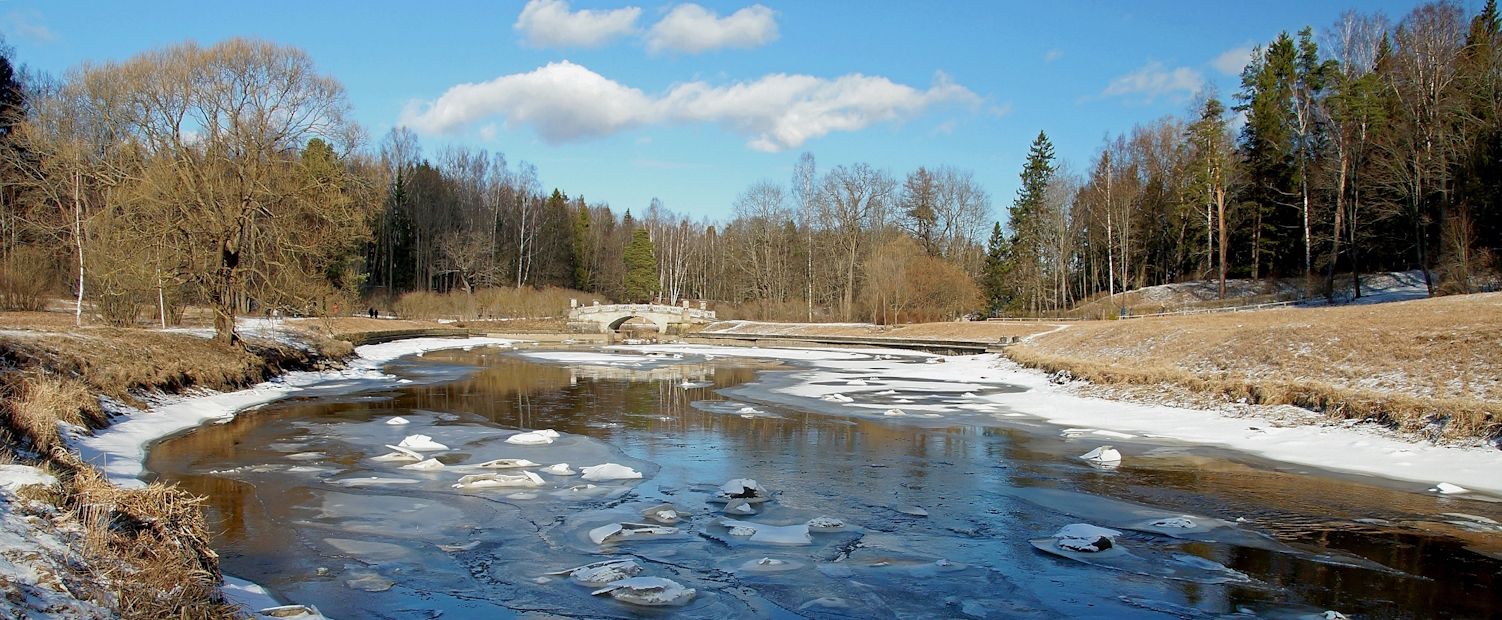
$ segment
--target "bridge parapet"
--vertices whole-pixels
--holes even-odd
[[[707,324],[716,320],[715,312],[705,309],[689,308],[686,301],[683,307],[663,304],[612,304],[575,307],[569,313],[569,330],[578,333],[601,333],[614,331],[624,322],[632,318],[642,318],[655,324],[662,331],[694,324]]]

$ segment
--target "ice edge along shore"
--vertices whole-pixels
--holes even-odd
[[[1441,482],[1502,496],[1502,450],[1441,446],[1384,436],[1369,429],[1311,425],[1278,427],[1256,417],[1235,417],[1216,411],[1138,404],[1072,395],[1055,387],[1041,371],[1021,368],[994,354],[946,357],[944,364],[906,366],[903,370],[915,378],[1016,385],[1027,389],[1021,392],[976,396],[977,403],[995,405],[1061,425],[1079,426],[1224,447],[1283,462],[1414,482],[1416,493]],[[170,397],[148,410],[124,408],[115,424],[91,436],[74,433],[71,443],[87,461],[103,468],[112,483],[125,487],[143,487],[144,459],[152,442],[208,422],[227,422],[241,411],[294,395],[308,388],[339,388],[345,382],[351,390],[395,386],[399,379],[382,371],[383,365],[404,356],[445,349],[511,345],[515,341],[493,338],[419,338],[358,347],[355,356],[343,371],[294,371],[244,390],[193,397]],[[835,355],[820,355],[808,349],[718,347],[706,345],[652,345],[620,348],[648,352],[709,356],[741,356],[802,361],[825,366],[844,366],[853,362],[851,354],[884,352],[846,349]],[[227,576],[227,595],[251,605],[265,601],[265,597],[243,597],[241,590],[262,590],[258,586]],[[607,362],[620,357],[610,352],[570,359],[571,363]],[[819,393],[799,394],[818,399]]]

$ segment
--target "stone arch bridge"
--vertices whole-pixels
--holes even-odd
[[[661,333],[680,333],[691,325],[715,322],[715,312],[704,309],[702,303],[698,309],[689,307],[689,302],[685,300],[682,306],[655,304],[614,304],[602,305],[597,302],[592,305],[575,307],[569,312],[568,328],[571,333],[610,333],[616,331],[627,321],[633,318],[642,318],[656,325]]]

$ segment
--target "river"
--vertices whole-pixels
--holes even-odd
[[[1487,618],[1502,613],[1502,503],[1415,494],[1381,480],[1282,464],[1211,447],[1050,425],[1022,413],[963,406],[963,397],[1018,388],[973,377],[955,377],[964,387],[949,391],[910,380],[904,370],[932,358],[843,353],[840,371],[819,370],[819,361],[772,361],[735,357],[613,354],[591,349],[523,350],[479,348],[436,352],[395,361],[386,370],[405,379],[399,388],[285,400],[158,442],[146,461],[149,474],[203,495],[224,571],[263,584],[293,602],[315,605],[333,618],[506,618],[535,613],[588,618],[941,617],[1018,618],[1319,618],[1328,609],[1363,618]],[[696,591],[691,600],[674,607],[637,607],[551,573],[605,559],[633,559],[643,575],[670,579]],[[529,459],[540,486],[456,489],[460,475],[522,472],[477,468],[475,464],[502,458]],[[715,493],[731,479],[755,479],[771,497],[736,520],[764,529],[733,531]],[[590,536],[604,525],[644,522],[643,509],[666,503],[683,516],[672,528],[597,544]],[[1052,535],[1076,522],[1115,529],[1113,550],[1096,554],[1059,552]],[[377,460],[404,438],[419,433],[448,448],[427,452],[445,467],[435,470],[404,469],[412,460]],[[561,462],[573,469],[613,462],[643,475],[638,479],[588,481],[541,470]],[[848,384],[863,413],[787,388],[822,382]],[[1128,456],[1118,467],[1094,465],[1077,457],[1107,442]],[[559,437],[547,445],[515,445],[504,440],[530,429],[555,429]],[[830,530],[802,526],[820,516],[844,523]]]

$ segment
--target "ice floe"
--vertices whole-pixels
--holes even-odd
[[[395,451],[394,452],[372,458],[371,460],[380,461],[420,461],[426,458],[419,453],[405,447],[387,444],[384,446]]]
[[[1113,446],[1105,445],[1096,448],[1079,457],[1082,459],[1093,464],[1108,465],[1119,465],[1122,460],[1121,454]]]
[[[516,474],[482,474],[468,475],[461,477],[453,487],[463,489],[471,489],[505,487],[535,487],[543,485],[545,481],[539,476],[527,470]]]
[[[540,468],[539,471],[552,475],[569,476],[575,475],[577,473],[570,468],[568,463],[558,463],[556,464]]]
[[[1447,482],[1441,482],[1434,487],[1429,489],[1429,491],[1444,494],[1461,494],[1468,493],[1469,489]]]
[[[727,528],[729,536],[743,537],[749,537],[749,541],[755,543],[786,545],[807,545],[813,543],[808,524],[804,523],[782,526],[776,526],[726,518],[721,518],[717,524]]]
[[[553,576],[567,576],[576,584],[589,587],[598,587],[607,585],[611,583],[636,576],[641,573],[642,568],[636,561],[628,559],[618,559],[598,562],[545,574]]]
[[[583,473],[582,479],[590,481],[605,481],[635,479],[639,479],[643,477],[641,473],[629,467],[613,463],[606,463],[599,465],[580,468]]]
[[[608,542],[648,536],[658,536],[675,534],[679,532],[678,528],[668,526],[638,523],[621,522],[609,524],[592,529],[588,533],[589,539],[596,544],[604,544]]]
[[[410,423],[406,418],[400,416],[396,416],[387,420],[385,423],[389,425],[406,425]]]
[[[769,492],[754,479],[742,478],[729,480],[719,488],[711,498],[711,501],[726,502],[739,499],[749,504],[753,504],[763,502],[769,499]]]
[[[1105,551],[1114,547],[1114,538],[1121,535],[1121,532],[1088,524],[1078,523],[1065,526],[1055,533],[1056,544],[1061,548],[1071,551],[1093,553]]]
[[[539,464],[526,459],[504,458],[500,459],[496,459],[479,464],[477,467],[482,468],[502,469],[523,468],[537,467]]]
[[[516,445],[545,445],[553,443],[553,441],[559,438],[560,434],[551,429],[525,432],[515,434],[505,439],[505,442]]]
[[[848,403],[855,402],[853,398],[840,393],[832,393],[821,396],[821,399],[830,402]]]
[[[681,521],[685,515],[671,504],[663,503],[658,505],[647,508],[641,511],[644,518],[666,525],[674,525]]]
[[[406,437],[397,445],[399,447],[418,452],[427,451],[444,451],[450,449],[446,445],[436,442],[430,436],[422,434],[414,434]]]
[[[428,471],[433,471],[442,469],[446,466],[435,458],[430,458],[419,462],[402,466],[401,469]]]
[[[595,595],[608,594],[620,601],[643,606],[677,606],[686,604],[696,595],[696,589],[687,588],[676,582],[668,579],[655,577],[633,577],[613,582],[591,593]]]

